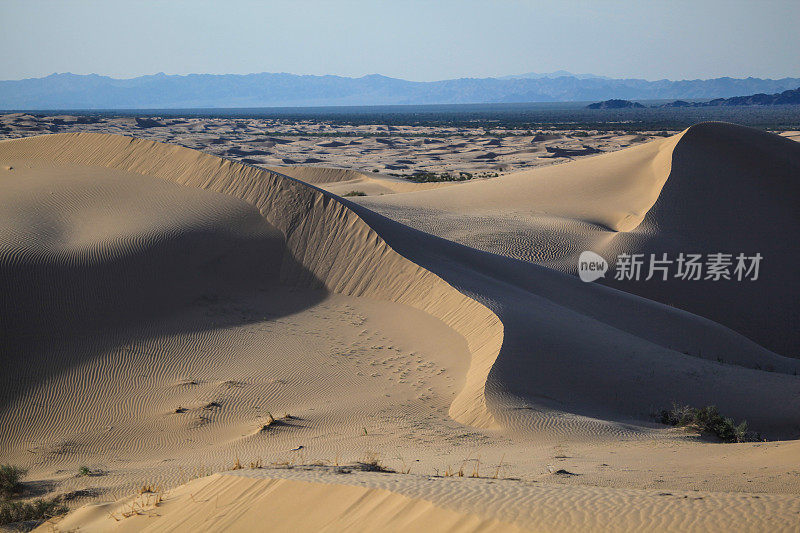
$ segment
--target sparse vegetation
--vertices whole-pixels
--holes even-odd
[[[89,467],[85,466],[81,466],[78,471],[78,477],[92,476],[92,471]]]
[[[26,470],[8,464],[0,465],[0,497],[6,498],[10,498],[22,491],[22,487],[21,478],[26,474]]]
[[[732,443],[753,440],[758,440],[758,436],[748,431],[747,422],[743,421],[737,425],[732,418],[723,417],[715,405],[698,408],[678,404],[674,404],[670,410],[662,410],[659,415],[660,422],[667,425],[694,428],[701,432],[713,434],[724,442]]]
[[[140,496],[142,494],[155,493],[160,491],[161,490],[151,484],[145,484],[140,488],[139,492]]]
[[[278,419],[274,418],[271,412],[267,412],[267,422],[263,424],[259,431],[262,432],[266,432],[275,427],[287,425],[288,421],[297,419],[295,417],[287,413],[282,417]]]
[[[366,192],[361,191],[351,190],[342,196],[347,197],[366,196]]]
[[[70,510],[57,499],[39,499],[29,502],[0,500],[0,525],[30,521],[43,521],[66,513]]]
[[[469,476],[472,478],[479,478],[480,476],[479,470],[480,466],[480,458],[476,458],[472,474]]]
[[[505,457],[505,454],[503,454],[498,465],[497,466],[494,474],[491,479],[498,479],[500,475],[501,470],[503,466],[503,461]]]
[[[368,454],[360,461],[356,462],[353,468],[359,470],[367,472],[397,473],[397,472],[384,466],[375,454]]]
[[[160,487],[155,487],[151,485],[145,485],[140,489],[137,497],[132,501],[124,505],[122,509],[118,510],[120,517],[115,513],[108,513],[111,518],[118,522],[123,519],[138,515],[141,515],[158,507],[163,501],[165,495]]]
[[[461,172],[455,173],[443,172],[439,173],[433,172],[417,172],[408,177],[408,179],[416,183],[444,182],[459,181],[465,181],[473,178],[472,174],[468,172]]]
[[[68,508],[63,505],[60,499],[39,499],[32,501],[14,501],[10,499],[21,494],[25,490],[21,480],[27,470],[8,464],[2,464],[0,468],[0,525],[29,521],[41,521],[49,519],[67,512]]]

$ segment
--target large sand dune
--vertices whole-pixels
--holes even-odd
[[[0,142],[0,267],[8,296],[1,304],[6,365],[0,398],[0,445],[3,455],[68,488],[78,484],[64,469],[88,463],[105,471],[109,494],[148,479],[175,485],[192,466],[285,455],[296,461],[386,449],[424,469],[458,453],[460,445],[500,456],[500,448],[528,475],[538,447],[569,441],[595,459],[624,443],[632,449],[612,476],[599,468],[592,479],[625,487],[641,485],[625,475],[656,442],[678,447],[718,468],[725,487],[750,487],[732,477],[725,457],[653,423],[653,413],[674,403],[712,405],[773,439],[800,436],[799,360],[781,356],[709,319],[531,263],[469,248],[404,226],[359,205],[280,174],[227,161],[189,149],[119,136],[81,133],[52,135]],[[562,195],[582,190],[580,177],[529,194],[569,234],[582,225],[623,231],[645,226],[660,203],[676,150],[691,132],[636,149],[631,160],[614,161],[611,154],[574,164],[598,162],[598,190],[561,206]],[[434,207],[440,194],[454,192],[453,205],[483,205],[470,190],[480,186],[486,205],[501,209],[501,198],[493,199],[490,181],[395,197],[422,198],[420,210]],[[784,487],[781,472],[791,460],[792,443],[780,443],[762,490]],[[391,497],[386,504],[418,509],[422,521],[451,520],[450,514]],[[475,511],[479,517],[463,517],[465,530],[491,529],[504,519]],[[762,451],[742,444],[741,468],[756,470]],[[690,488],[695,473],[673,479],[676,487]],[[371,502],[386,496],[373,491],[356,496]],[[280,484],[278,493],[291,500],[294,488]],[[514,523],[529,528],[536,520],[522,517]],[[518,179],[521,197],[531,179]],[[687,508],[672,506],[669,511],[678,517]],[[791,512],[782,499],[776,503],[781,512]],[[650,172],[636,180],[641,164]],[[664,475],[676,467],[666,461]]]
[[[800,355],[800,338],[796,324],[800,315],[797,296],[800,282],[794,273],[800,257],[794,238],[800,228],[796,179],[800,172],[800,144],[779,136],[731,124],[709,123],[694,126],[678,135],[628,149],[560,165],[520,172],[485,181],[463,184],[447,190],[418,192],[363,200],[364,205],[428,232],[489,251],[575,273],[580,252],[590,249],[604,256],[612,265],[618,253],[678,257],[679,252],[763,255],[759,280],[755,282],[661,280],[658,275],[649,281],[619,281],[607,276],[601,283],[696,313],[732,328],[770,349],[791,357]]]

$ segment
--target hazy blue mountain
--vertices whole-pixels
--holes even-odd
[[[580,74],[576,74],[563,70],[560,70],[548,73],[528,73],[498,77],[498,79],[535,79],[548,78],[569,77],[573,77],[579,79],[590,79],[594,78],[601,79],[613,79],[608,77],[588,73]]]
[[[746,96],[740,96],[728,98],[716,98],[706,102],[700,102],[690,103],[680,100],[663,105],[662,107],[697,107],[720,106],[745,106],[756,105],[760,106],[779,105],[800,105],[800,86],[797,89],[784,91],[779,93],[769,94],[760,93]]]
[[[77,75],[67,73],[16,81],[0,81],[0,109],[98,109],[248,107],[486,103],[576,101],[670,99],[711,99],[762,93],[772,94],[799,87],[800,78],[785,78],[780,80],[719,78],[710,80],[654,81],[635,79],[580,78],[573,75],[556,77],[466,78],[429,82],[415,82],[375,75],[356,78],[268,73],[241,75],[190,74],[185,76],[158,74],[128,79],[117,79],[96,75]]]

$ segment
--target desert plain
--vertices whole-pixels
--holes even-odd
[[[272,529],[278,531],[642,531],[796,531],[800,526],[800,341],[798,329],[799,132],[768,132],[725,123],[702,123],[679,132],[515,131],[426,126],[352,125],[260,119],[41,116],[15,114],[0,116],[0,272],[3,367],[0,383],[0,461],[25,468],[25,498],[56,497],[72,510],[38,526],[41,531],[160,531]],[[576,276],[580,252],[591,249],[612,265],[618,254],[759,253],[764,259],[758,280],[603,279],[587,284]],[[713,406],[742,431],[728,440],[695,423],[670,425],[661,413]]]

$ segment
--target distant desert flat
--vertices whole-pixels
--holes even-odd
[[[29,469],[27,480],[63,497],[74,510],[39,527],[43,531],[238,531],[269,527],[279,531],[621,531],[796,530],[800,521],[800,386],[797,329],[797,283],[790,271],[796,263],[798,144],[782,136],[711,122],[668,137],[562,164],[455,184],[416,184],[362,169],[281,168],[243,164],[174,144],[94,132],[60,133],[0,141],[0,249],[2,342],[6,371],[0,374],[0,446],[2,461]],[[754,283],[679,285],[584,283],[574,275],[577,254],[589,248],[608,258],[622,251],[675,251],[685,248],[706,252],[736,248],[765,255],[763,277]],[[709,406],[760,433],[759,441],[724,443],[690,429],[661,425],[655,415],[673,405]],[[341,198],[355,183],[385,195]]]

